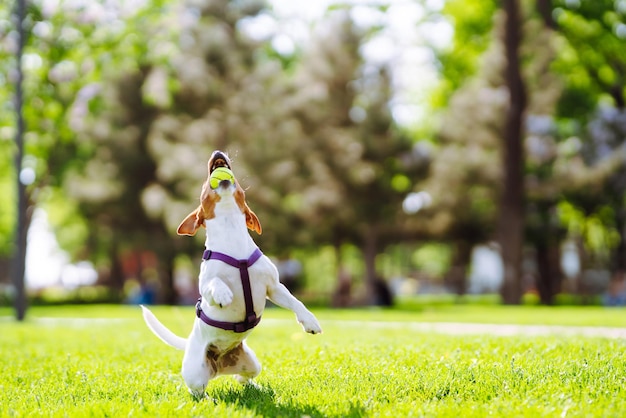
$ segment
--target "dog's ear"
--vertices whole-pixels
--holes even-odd
[[[203,225],[202,212],[202,206],[199,206],[196,210],[192,212],[182,221],[177,230],[178,235],[183,235],[194,236],[199,228]]]
[[[248,229],[256,231],[259,235],[262,234],[262,228],[259,220],[255,213],[245,204],[244,215],[245,213],[246,224],[248,228]]]
[[[255,213],[250,209],[246,202],[245,197],[245,193],[243,189],[235,179],[236,190],[235,195],[235,199],[240,209],[245,216],[246,224],[248,229],[255,231],[259,234],[263,233],[262,232],[262,228],[259,220]]]

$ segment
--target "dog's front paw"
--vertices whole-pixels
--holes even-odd
[[[233,295],[231,290],[226,287],[217,291],[213,292],[213,299],[216,305],[218,305],[222,307],[230,305],[233,299]]]
[[[305,315],[298,317],[298,321],[302,326],[305,332],[313,334],[318,334],[322,332],[321,326],[318,321],[313,314],[308,313]]]
[[[211,287],[211,298],[214,305],[218,305],[222,307],[230,305],[233,299],[233,294],[231,290],[220,280],[215,279]]]

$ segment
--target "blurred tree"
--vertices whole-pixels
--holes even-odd
[[[258,239],[268,252],[285,254],[294,246],[317,246],[332,242],[337,248],[347,241],[363,247],[371,290],[376,277],[374,259],[387,243],[399,240],[397,218],[403,196],[410,187],[409,175],[416,174],[416,167],[410,163],[411,142],[394,128],[388,106],[391,95],[390,81],[384,68],[365,68],[358,49],[367,35],[356,30],[345,9],[333,11],[318,27],[311,46],[304,54],[302,63],[292,68],[293,78],[280,72],[282,63],[268,50],[237,33],[243,12],[235,13],[231,2],[225,15],[216,15],[218,7],[202,26],[203,17],[183,32],[190,45],[180,57],[180,66],[174,69],[178,85],[172,100],[171,111],[162,110],[148,136],[148,149],[159,165],[158,180],[143,193],[145,207],[174,227],[184,214],[180,212],[172,219],[173,208],[182,206],[180,201],[197,199],[200,183],[206,175],[206,159],[213,147],[230,151],[236,165],[236,174],[247,191],[250,204],[260,217],[265,233]],[[207,2],[213,9],[220,2]],[[178,199],[171,190],[180,192]]]
[[[438,141],[428,178],[418,187],[429,192],[433,199],[431,208],[423,215],[428,219],[427,232],[433,236],[449,241],[453,244],[452,263],[446,277],[446,284],[460,294],[465,293],[466,277],[473,247],[492,238],[494,231],[494,222],[497,212],[497,198],[502,168],[497,162],[501,146],[499,142],[503,132],[502,115],[506,107],[507,94],[502,85],[502,75],[503,61],[500,46],[495,42],[483,56],[483,63],[476,76],[467,80],[465,84],[456,91],[450,100],[437,135]]]
[[[77,93],[81,87],[99,77],[102,69],[111,64],[107,60],[108,54],[97,54],[92,52],[108,51],[117,39],[117,28],[94,26],[94,19],[105,14],[111,6],[95,3],[86,9],[74,3],[33,1],[28,3],[27,17],[23,25],[25,40],[23,63],[25,73],[23,114],[26,122],[24,167],[30,175],[29,184],[26,190],[29,207],[23,228],[28,228],[34,205],[44,205],[50,194],[59,190],[64,172],[74,164],[80,164],[85,146],[81,147],[74,142],[74,136],[68,121],[68,115]],[[12,103],[9,97],[13,91],[12,83],[15,79],[15,66],[14,55],[17,45],[17,31],[7,16],[8,9],[0,8],[0,64],[2,68],[0,82],[2,104],[7,112],[2,112],[3,119],[2,140],[2,157],[10,158],[13,151],[12,136],[16,129]],[[3,211],[2,226],[6,222],[12,225],[15,221],[15,211],[9,208]],[[1,181],[2,185],[15,174],[8,159]],[[12,240],[12,234],[1,234],[0,247],[4,251]],[[9,200],[2,203],[8,205],[14,204]]]
[[[15,95],[14,86],[16,66],[15,58],[17,46],[17,34],[13,29],[11,7],[2,7],[0,11],[0,125],[0,192],[1,196],[16,196],[15,187],[14,164],[16,122],[14,100]],[[11,256],[13,252],[13,241],[16,212],[15,199],[1,199],[0,204],[0,283],[10,282],[9,276]]]
[[[606,219],[602,223],[607,231],[614,231],[619,238],[611,247],[610,269],[626,271],[626,205],[624,197],[626,190],[626,172],[623,162],[624,126],[626,95],[626,58],[623,53],[623,45],[626,38],[626,9],[623,2],[607,0],[592,2],[571,2],[556,0],[553,6],[556,27],[568,42],[569,48],[559,55],[555,68],[565,80],[565,90],[559,102],[558,113],[561,129],[559,134],[567,138],[575,135],[582,141],[580,150],[583,164],[593,169],[586,186],[569,188],[566,196],[569,201],[580,208],[589,219]],[[608,218],[597,215],[610,210],[614,215]],[[598,253],[598,249],[587,246],[591,253]]]
[[[558,195],[542,196],[548,203],[534,202],[528,206],[528,214],[524,213],[521,198],[527,188],[533,189],[533,181],[522,183],[524,177],[541,181],[549,177],[550,169],[546,169],[546,156],[531,154],[531,162],[525,162],[521,135],[509,149],[498,144],[499,138],[507,138],[506,125],[502,115],[509,112],[509,132],[513,123],[511,111],[517,110],[515,126],[528,125],[527,112],[531,121],[549,120],[560,91],[560,84],[553,73],[548,70],[555,55],[554,36],[540,25],[527,8],[519,11],[517,35],[511,32],[513,20],[507,20],[505,10],[494,14],[494,8],[483,8],[483,14],[471,13],[467,19],[462,14],[465,8],[459,6],[459,11],[451,7],[448,11],[460,29],[456,34],[472,38],[475,45],[491,45],[485,54],[481,48],[475,48],[473,57],[465,52],[466,60],[482,63],[481,70],[473,77],[475,67],[450,60],[460,54],[447,53],[447,60],[470,72],[464,84],[460,80],[453,83],[460,86],[450,100],[440,131],[441,148],[433,165],[432,177],[423,187],[434,192],[433,212],[437,212],[431,225],[439,227],[439,233],[455,241],[457,250],[448,279],[461,292],[472,246],[492,237],[494,220],[497,213],[497,190],[501,190],[501,198],[499,235],[510,238],[516,235],[501,230],[515,226],[511,216],[519,217],[515,230],[521,235],[502,247],[509,259],[521,261],[521,252],[524,236],[519,223],[530,215],[525,237],[538,247],[538,264],[545,265],[544,239],[549,237],[550,248],[558,248],[559,240],[553,230],[547,228],[544,219],[553,221]],[[519,187],[501,186],[499,179],[514,176]],[[511,279],[512,294],[507,297],[514,303],[521,293],[515,290],[519,279]],[[519,91],[522,77],[528,85],[528,99],[523,99],[527,94]],[[457,193],[449,193],[450,185],[457,185],[462,188]],[[514,164],[507,160],[497,165],[498,155],[507,156]],[[452,47],[452,51],[461,48],[463,42],[459,38]],[[510,89],[515,80],[517,96],[507,93]],[[507,98],[523,101],[520,103],[506,103]],[[528,110],[521,112],[517,105],[522,105]],[[540,141],[537,133],[533,132],[535,142]],[[507,65],[510,59],[517,70]],[[519,52],[512,51],[515,41]],[[516,60],[512,54],[523,56]],[[541,217],[536,211],[541,208]],[[539,199],[535,192],[532,197]]]
[[[597,93],[602,93],[608,95],[616,108],[623,109],[626,103],[624,87],[626,83],[626,58],[623,53],[623,44],[626,37],[626,8],[621,1],[601,0],[590,2],[575,2],[563,0],[554,0],[554,13],[558,30],[563,34],[573,49],[568,52],[573,52],[578,59],[578,63],[580,67],[571,72],[568,78],[568,93],[576,94],[576,86],[583,89],[587,86]],[[576,113],[576,107],[572,106],[568,111],[569,115],[586,116],[585,107],[578,107],[582,112]],[[578,98],[572,103],[589,104],[589,101]],[[564,99],[561,106],[568,106]]]
[[[492,31],[494,16],[498,8],[498,3],[493,0],[447,0],[442,13],[454,28],[454,36],[450,46],[442,50],[435,50],[442,77],[441,83],[433,97],[434,107],[446,107],[454,92],[463,86],[468,78],[476,74],[479,69],[480,56],[487,50],[492,40]]]
[[[299,93],[294,99],[293,114],[298,121],[306,138],[299,153],[300,178],[306,180],[306,186],[293,195],[300,219],[313,234],[315,243],[331,243],[338,249],[345,243],[352,243],[361,248],[365,265],[365,281],[369,302],[376,303],[380,281],[375,262],[377,255],[389,245],[406,239],[410,232],[402,229],[402,201],[414,182],[425,172],[426,166],[417,161],[411,140],[395,127],[389,108],[392,93],[388,69],[365,63],[359,52],[368,35],[353,24],[348,9],[332,11],[317,29],[310,49],[306,51],[295,82]]]
[[[529,258],[533,256],[536,267],[533,275],[535,280],[534,285],[543,304],[553,304],[555,296],[560,292],[562,279],[560,247],[565,236],[565,230],[559,221],[557,214],[557,206],[561,198],[562,187],[556,185],[562,183],[553,167],[560,156],[557,150],[557,140],[553,135],[553,123],[556,106],[563,89],[562,79],[551,69],[557,56],[559,46],[564,41],[553,31],[554,23],[550,16],[546,16],[545,8],[550,6],[550,1],[539,0],[535,2],[528,2],[523,10],[523,42],[520,52],[524,65],[522,69],[528,92],[528,102],[524,119],[525,135],[524,141],[525,195],[526,202],[524,210],[525,222],[524,230],[526,247],[525,257]],[[531,283],[522,283],[522,291],[527,290]],[[549,183],[553,187],[546,187]]]
[[[586,3],[538,1],[544,28],[557,29],[557,32],[541,29],[532,20],[527,22],[525,55],[541,65],[529,66],[526,76],[533,91],[529,105],[527,149],[528,154],[526,187],[528,191],[527,238],[535,247],[538,267],[537,288],[543,303],[551,304],[560,290],[559,245],[565,234],[565,227],[575,237],[580,236],[591,257],[583,256],[585,267],[620,269],[619,253],[623,257],[623,249],[613,237],[623,235],[623,226],[620,226],[624,192],[623,165],[619,116],[620,111],[615,109],[623,99],[619,97],[619,77],[610,84],[598,74],[620,73],[623,66],[622,57],[616,53],[619,43],[619,23],[623,18],[617,3],[609,2]],[[607,249],[616,249],[614,260],[607,264]],[[537,59],[537,51],[544,51],[544,58]],[[532,42],[537,42],[544,47],[532,47]],[[547,6],[550,10],[550,18],[545,15]],[[569,209],[573,203],[581,209]],[[606,216],[607,210],[616,216]],[[581,217],[572,213],[585,213]]]
[[[77,31],[76,38],[85,47],[78,52],[64,63],[65,78],[59,81],[70,99],[58,119],[68,135],[67,150],[57,149],[60,165],[53,172],[59,188],[49,194],[50,201],[59,202],[62,195],[68,196],[64,209],[56,213],[57,222],[64,223],[64,231],[79,231],[84,240],[71,240],[76,234],[60,233],[61,242],[74,245],[74,254],[90,258],[106,268],[109,285],[122,287],[123,260],[137,248],[154,252],[159,260],[157,270],[169,302],[174,301],[171,273],[174,254],[190,250],[193,240],[172,240],[169,236],[197,198],[199,185],[206,175],[206,160],[214,148],[229,150],[236,163],[238,176],[249,192],[252,206],[256,204],[268,231],[261,239],[272,243],[277,252],[297,243],[314,243],[356,241],[369,249],[370,282],[375,276],[373,260],[387,241],[396,239],[392,233],[394,214],[411,181],[400,158],[411,153],[411,142],[393,129],[388,107],[390,83],[385,69],[376,69],[358,84],[355,80],[363,76],[362,60],[358,52],[360,41],[345,14],[338,26],[328,25],[326,37],[342,39],[334,49],[320,41],[318,52],[329,62],[308,75],[310,60],[287,83],[280,73],[282,62],[242,32],[240,21],[254,17],[263,9],[260,2],[235,3],[223,1],[185,3],[170,19],[153,19],[151,14],[131,14],[117,35],[89,31],[78,23],[69,20],[60,22]],[[88,56],[90,51],[103,51],[96,61],[90,61],[84,77],[77,77],[75,61]],[[180,53],[172,43],[172,34],[162,28],[180,32]],[[106,63],[117,64],[122,71],[105,71]],[[372,196],[377,196],[387,207],[372,205]],[[102,42],[84,41],[87,34]],[[58,45],[45,45],[54,52]],[[81,221],[68,221],[78,215]],[[76,12],[77,21],[85,16]],[[360,204],[353,208],[350,199]],[[339,69],[337,76],[328,73]]]
[[[91,123],[86,123],[80,137],[95,144],[94,157],[83,172],[72,174],[73,193],[90,222],[94,250],[103,251],[113,262],[110,273],[112,281],[122,279],[122,260],[135,250],[150,251],[157,256],[156,274],[162,287],[163,301],[173,304],[177,299],[173,279],[174,259],[180,251],[190,252],[195,241],[183,238],[172,239],[178,224],[194,207],[193,201],[197,201],[202,181],[206,178],[206,163],[213,149],[237,149],[241,144],[238,132],[252,127],[244,118],[245,96],[252,93],[243,87],[252,76],[256,64],[254,43],[240,33],[236,25],[241,19],[257,14],[263,7],[262,2],[235,3],[226,1],[185,2],[171,19],[140,28],[146,39],[154,39],[165,27],[174,28],[180,22],[180,50],[170,47],[173,37],[156,41],[152,50],[149,43],[134,53],[138,63],[133,70],[113,81],[114,88],[103,91],[100,103],[103,109]],[[143,283],[150,277],[136,277]]]
[[[506,92],[503,86],[503,58],[500,44],[493,42],[494,31],[500,31],[501,24],[497,18],[497,3],[493,1],[453,0],[445,3],[443,15],[454,27],[454,35],[452,43],[442,50],[435,50],[441,71],[442,82],[434,96],[434,111],[441,114],[441,121],[437,131],[430,174],[425,182],[419,184],[419,188],[428,191],[432,197],[432,206],[422,214],[427,219],[426,230],[429,235],[451,242],[453,251],[450,268],[445,277],[445,285],[459,294],[464,294],[466,287],[466,279],[473,246],[492,238],[494,231],[493,225],[497,210],[497,195],[502,168],[497,162],[501,147],[498,140],[503,135],[503,125],[501,115],[505,109]]]
[[[556,2],[540,0],[535,4],[544,24],[540,25],[531,13],[525,19],[524,48],[524,75],[530,94],[525,125],[528,130],[525,148],[528,154],[526,165],[526,189],[528,196],[526,219],[526,238],[535,248],[537,267],[537,288],[543,303],[551,304],[559,291],[561,280],[559,246],[566,233],[560,221],[557,208],[563,197],[583,205],[589,205],[585,211],[590,214],[602,212],[604,207],[620,208],[623,204],[624,182],[620,180],[623,166],[619,140],[609,138],[619,138],[619,111],[613,112],[612,123],[599,112],[595,122],[593,115],[604,94],[619,108],[623,100],[623,78],[613,74],[623,74],[624,62],[618,51],[621,42],[618,38],[620,23],[624,21],[618,4],[613,2]],[[583,158],[577,162],[576,175],[572,175],[571,164],[577,157],[572,155],[571,148],[578,140],[572,134],[580,136],[583,140],[581,149]],[[608,229],[616,228],[623,236],[624,226],[619,226],[621,209],[617,209],[616,224],[611,221],[605,224]],[[576,128],[585,126],[591,118],[590,128]],[[602,157],[596,152],[603,148]],[[570,170],[562,170],[569,163]],[[605,126],[598,130],[592,126]],[[610,247],[611,239],[605,242]],[[613,267],[621,263],[616,260]],[[607,219],[601,216],[594,219]],[[558,29],[558,35],[552,29]]]
[[[98,82],[111,74],[138,67],[135,57],[143,58],[148,54],[150,43],[136,35],[146,31],[137,29],[137,24],[148,25],[161,15],[160,9],[165,3],[158,0],[143,8],[134,4],[124,5],[107,2],[93,2],[86,6],[73,2],[51,2],[35,1],[30,3],[25,28],[28,34],[24,58],[26,72],[24,113],[27,125],[25,167],[33,173],[33,182],[28,189],[31,204],[45,207],[51,214],[50,218],[57,230],[60,244],[77,259],[102,257],[102,243],[108,240],[110,229],[99,236],[84,218],[94,214],[79,205],[75,187],[79,172],[90,169],[97,177],[99,166],[90,159],[96,154],[96,145],[88,139],[77,140],[76,136],[91,113],[97,111],[97,101],[89,100],[101,93]],[[2,47],[0,53],[8,55],[13,51],[15,36],[10,26],[4,25],[2,33]],[[94,182],[90,197],[100,193],[112,184]],[[2,79],[0,91],[4,96],[10,90],[9,79]],[[156,43],[167,31],[161,31],[150,39]],[[3,140],[14,129],[8,128],[2,131]],[[0,60],[1,65],[11,66],[11,60]]]
[[[522,273],[521,268],[524,239],[524,179],[523,120],[527,105],[526,85],[523,78],[520,57],[520,50],[522,42],[522,20],[519,0],[504,0],[503,9],[505,14],[504,33],[504,54],[506,58],[505,73],[505,82],[509,95],[509,100],[504,130],[502,155],[503,161],[503,187],[501,191],[499,217],[497,228],[497,236],[500,243],[504,277],[501,292],[502,299],[505,304],[517,304],[521,302],[522,290],[521,279]]]
[[[84,9],[71,2],[32,2],[29,10],[27,56],[27,122],[29,127],[26,165],[37,174],[29,193],[39,205],[47,203],[61,243],[76,256],[100,260],[119,287],[123,259],[138,247],[158,254],[160,276],[169,301],[173,301],[171,273],[174,255],[190,251],[197,240],[171,238],[180,219],[193,208],[206,173],[206,159],[214,148],[226,149],[235,160],[237,174],[266,229],[259,239],[269,252],[286,253],[292,246],[355,243],[363,249],[370,290],[376,278],[375,256],[389,244],[429,232],[451,239],[457,249],[449,279],[462,291],[470,247],[492,235],[501,168],[513,168],[512,185],[502,188],[509,212],[501,212],[500,229],[517,225],[505,257],[516,263],[519,222],[526,223],[526,238],[536,249],[542,300],[549,301],[558,289],[555,250],[562,235],[557,210],[563,196],[589,217],[599,218],[606,231],[616,231],[623,236],[613,265],[624,266],[624,187],[620,156],[623,139],[624,59],[620,49],[624,31],[624,9],[620,2],[529,1],[520,16],[516,30],[500,19],[494,1],[454,0],[445,5],[455,24],[454,46],[440,55],[445,82],[435,103],[448,109],[438,136],[441,142],[425,188],[433,194],[435,207],[426,223],[400,213],[402,198],[419,184],[427,166],[429,145],[413,143],[394,126],[388,106],[391,97],[389,69],[362,61],[361,47],[375,31],[355,27],[347,8],[336,7],[318,27],[308,50],[288,58],[246,34],[244,22],[266,17],[262,2],[209,0],[183,3],[179,8],[164,1],[145,8],[96,2]],[[1,50],[0,98],[6,111],[0,114],[0,159],[13,154],[10,91],[12,26],[0,15]],[[0,252],[9,251],[13,208],[0,208]],[[13,188],[11,164],[0,165],[0,190]],[[506,123],[500,116],[509,110],[510,149],[502,148],[497,139],[505,136]],[[524,219],[516,208],[524,191],[528,193]],[[516,281],[508,281],[507,300],[515,302]],[[516,160],[514,164],[497,164],[499,152]],[[563,39],[543,29],[557,27]],[[550,118],[559,94],[557,119]],[[526,126],[525,149],[518,134]],[[506,95],[505,82],[519,94]],[[494,35],[508,42],[492,42]],[[527,187],[521,188],[520,170]],[[615,219],[606,214],[615,207]]]

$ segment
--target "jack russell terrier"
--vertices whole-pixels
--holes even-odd
[[[201,296],[196,305],[196,318],[191,333],[187,339],[177,336],[162,324],[147,307],[142,306],[144,320],[153,333],[168,345],[185,351],[182,366],[182,376],[192,395],[197,398],[204,396],[208,380],[220,375],[233,374],[240,383],[247,384],[261,372],[261,366],[253,351],[247,346],[245,339],[259,322],[268,298],[277,305],[293,311],[306,332],[313,334],[322,333],[321,327],[314,315],[280,283],[277,269],[267,256],[262,254],[248,232],[248,228],[261,234],[261,226],[257,217],[247,205],[244,192],[235,178],[220,181],[216,188],[211,187],[211,173],[220,166],[231,170],[231,162],[224,152],[214,151],[208,163],[209,178],[203,185],[198,208],[187,216],[178,227],[178,234],[193,236],[202,225],[206,228],[205,249],[199,275],[199,291]]]

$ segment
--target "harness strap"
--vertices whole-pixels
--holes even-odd
[[[236,323],[215,320],[208,317],[201,309],[201,296],[196,303],[196,316],[209,325],[239,333],[247,331],[255,327],[260,321],[262,317],[257,317],[254,311],[249,274],[248,269],[251,266],[261,257],[262,253],[257,247],[248,259],[239,260],[225,254],[209,250],[205,250],[203,254],[203,260],[208,260],[213,259],[221,261],[231,266],[239,269],[243,292],[246,311],[246,315],[244,321]]]

